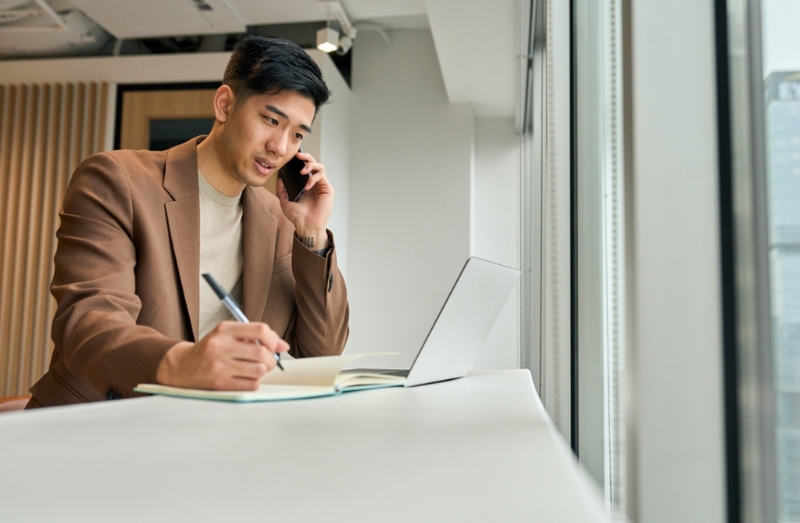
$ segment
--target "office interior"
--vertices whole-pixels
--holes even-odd
[[[334,96],[320,111],[304,147],[324,164],[337,193],[330,225],[349,292],[351,333],[345,353],[393,352],[398,369],[410,366],[465,261],[472,255],[518,269],[523,273],[477,358],[472,372],[525,370],[552,435],[553,453],[571,449],[555,466],[573,468],[580,486],[559,493],[565,500],[585,495],[602,519],[639,522],[800,522],[800,330],[794,322],[800,210],[800,57],[796,28],[800,5],[790,0],[597,0],[340,0],[145,0],[134,2],[91,0],[0,0],[0,397],[22,397],[48,367],[53,300],[48,293],[60,203],[73,168],[87,155],[123,146],[125,95],[179,91],[186,100],[219,84],[233,44],[245,33],[290,38],[304,47],[320,67]],[[316,49],[316,32],[331,27],[351,38],[341,54]],[[511,521],[568,521],[549,511],[546,518],[532,504],[505,513]],[[202,101],[169,117],[136,114],[145,121],[208,119]],[[0,412],[0,433],[31,416],[56,416],[47,412]],[[12,483],[16,474],[0,461],[0,485]],[[555,473],[530,469],[531,476]]]

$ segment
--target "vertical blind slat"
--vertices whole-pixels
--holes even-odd
[[[96,108],[97,97],[97,84],[93,83],[85,87],[86,110],[83,114],[84,118],[84,126],[85,130],[83,134],[84,138],[84,148],[82,152],[82,158],[87,157],[93,153],[94,142],[96,129],[95,124],[95,117],[94,113]]]
[[[2,319],[4,323],[2,332],[3,336],[0,341],[7,349],[5,363],[5,392],[8,396],[16,387],[12,369],[20,349],[14,345],[14,316],[16,288],[14,274],[14,255],[16,251],[17,238],[15,225],[17,214],[18,194],[21,178],[20,173],[23,153],[22,149],[27,121],[26,117],[29,94],[28,85],[18,86],[18,99],[15,105],[15,112],[13,116],[12,139],[12,145],[10,150],[9,189],[6,195],[5,207],[6,211],[6,226],[4,231],[3,254],[3,294],[2,298],[3,310]]]
[[[71,93],[66,85],[58,84],[56,89],[58,104],[58,120],[55,127],[57,130],[54,142],[52,185],[53,190],[50,203],[52,212],[50,216],[49,226],[51,233],[47,238],[50,242],[46,281],[48,290],[54,271],[54,266],[52,259],[57,249],[57,240],[55,234],[61,222],[58,213],[62,204],[65,190],[63,181],[69,168],[67,149],[69,129],[69,121],[72,108]],[[44,373],[50,362],[52,351],[54,345],[51,339],[51,321],[56,309],[55,299],[47,292],[45,315],[46,319],[44,333],[45,345],[41,348],[44,352],[41,373]]]
[[[0,191],[0,203],[6,204],[2,195],[8,195],[10,191],[11,177],[7,175],[11,158],[10,152],[12,144],[12,127],[17,90],[15,86],[3,86],[2,90],[3,96],[3,102],[0,108],[0,158]],[[7,385],[6,374],[2,366],[7,361],[9,349],[5,341],[7,326],[5,315],[0,314],[0,394],[6,394]],[[0,209],[0,284],[5,288],[6,281],[4,268],[5,246],[8,236],[6,229],[8,225],[8,217],[6,212]],[[1,293],[0,298],[0,311],[4,311],[5,293]]]
[[[59,171],[58,159],[64,116],[64,92],[63,85],[57,84],[51,88],[51,109],[48,127],[49,132],[46,150],[47,159],[44,178],[45,189],[43,199],[44,214],[43,219],[43,230],[48,232],[41,237],[42,251],[39,261],[39,287],[37,296],[40,301],[37,310],[39,316],[38,327],[38,338],[35,345],[36,359],[29,378],[32,384],[45,372],[49,361],[49,355],[52,351],[52,343],[50,339],[50,324],[53,312],[51,304],[54,299],[49,294],[49,285],[52,279],[52,260],[55,250],[55,219],[61,201],[57,198],[57,183]]]
[[[42,148],[45,142],[47,114],[46,95],[46,85],[33,86],[35,95],[31,123],[31,133],[30,156],[27,170],[22,172],[28,180],[28,192],[20,194],[20,200],[28,200],[27,220],[18,227],[24,235],[24,248],[19,276],[21,283],[21,293],[18,300],[21,315],[19,341],[19,346],[30,350],[22,350],[18,362],[17,381],[19,386],[26,381],[33,358],[34,347],[32,340],[34,336],[35,306],[35,284],[37,277],[35,270],[39,247],[38,237],[44,232],[41,227],[42,165]]]
[[[95,111],[96,130],[95,141],[93,147],[93,152],[97,152],[105,150],[104,144],[106,131],[106,111],[103,109],[108,106],[108,84],[104,83],[100,87],[100,91]]]
[[[27,309],[30,316],[30,345],[31,349],[28,353],[27,365],[23,371],[29,383],[36,375],[41,352],[42,314],[42,281],[43,277],[41,267],[46,255],[45,235],[49,233],[47,225],[47,196],[51,179],[48,167],[48,146],[52,136],[52,116],[53,110],[52,85],[43,85],[43,111],[36,150],[37,166],[33,171],[40,174],[36,179],[38,193],[35,199],[37,211],[36,217],[37,223],[35,229],[39,234],[30,234],[33,245],[30,269],[32,276],[31,286],[28,295],[31,305]]]
[[[36,137],[35,127],[37,115],[39,92],[38,85],[27,86],[28,92],[24,122],[24,129],[21,160],[19,169],[20,177],[16,195],[17,203],[17,211],[14,216],[15,234],[12,277],[13,278],[12,295],[13,305],[11,310],[10,349],[10,376],[9,385],[14,391],[20,388],[20,365],[24,358],[22,318],[25,305],[24,284],[27,249],[28,210],[31,206],[31,174],[33,150]]]
[[[48,291],[53,272],[53,258],[57,244],[55,235],[59,222],[58,214],[71,173],[86,156],[104,149],[106,111],[108,98],[108,84],[45,84],[41,85],[0,85],[0,206],[0,306],[0,394],[5,396],[26,394],[29,387],[47,370],[52,350],[50,330],[55,303]]]
[[[85,94],[85,84],[79,83],[74,86],[74,98],[73,113],[71,121],[72,132],[70,134],[71,145],[70,148],[71,153],[70,160],[70,165],[77,165],[83,157],[83,144],[85,140],[84,133],[85,128],[84,123],[85,117],[84,117],[86,106],[84,98]]]

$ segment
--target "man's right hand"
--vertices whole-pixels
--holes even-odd
[[[289,345],[264,323],[241,323],[229,321],[221,323],[197,343],[183,342],[174,346],[166,353],[157,370],[156,381],[161,384],[180,387],[210,390],[257,390],[262,377],[276,366],[275,353],[288,351]],[[261,344],[257,346],[255,339]]]

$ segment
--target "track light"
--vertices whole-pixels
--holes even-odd
[[[341,55],[346,54],[352,47],[357,31],[353,26],[340,1],[323,1],[318,4],[327,9],[327,22],[326,27],[317,31],[317,48],[322,51],[328,53],[335,51]],[[330,23],[333,16],[338,21],[341,28],[341,36],[340,32],[330,27]]]
[[[336,53],[340,55],[344,55],[348,53],[353,45],[354,40],[357,32],[355,28],[351,28],[350,33],[342,35],[338,42],[338,49],[336,49]]]
[[[323,52],[330,53],[337,50],[339,46],[339,32],[331,27],[326,27],[317,31],[316,38],[317,48]]]

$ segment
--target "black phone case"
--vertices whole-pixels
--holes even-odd
[[[305,186],[308,180],[308,175],[303,175],[299,173],[305,166],[306,162],[300,159],[295,156],[280,169],[279,175],[282,180],[287,191],[288,199],[293,202],[298,201],[305,191]]]

